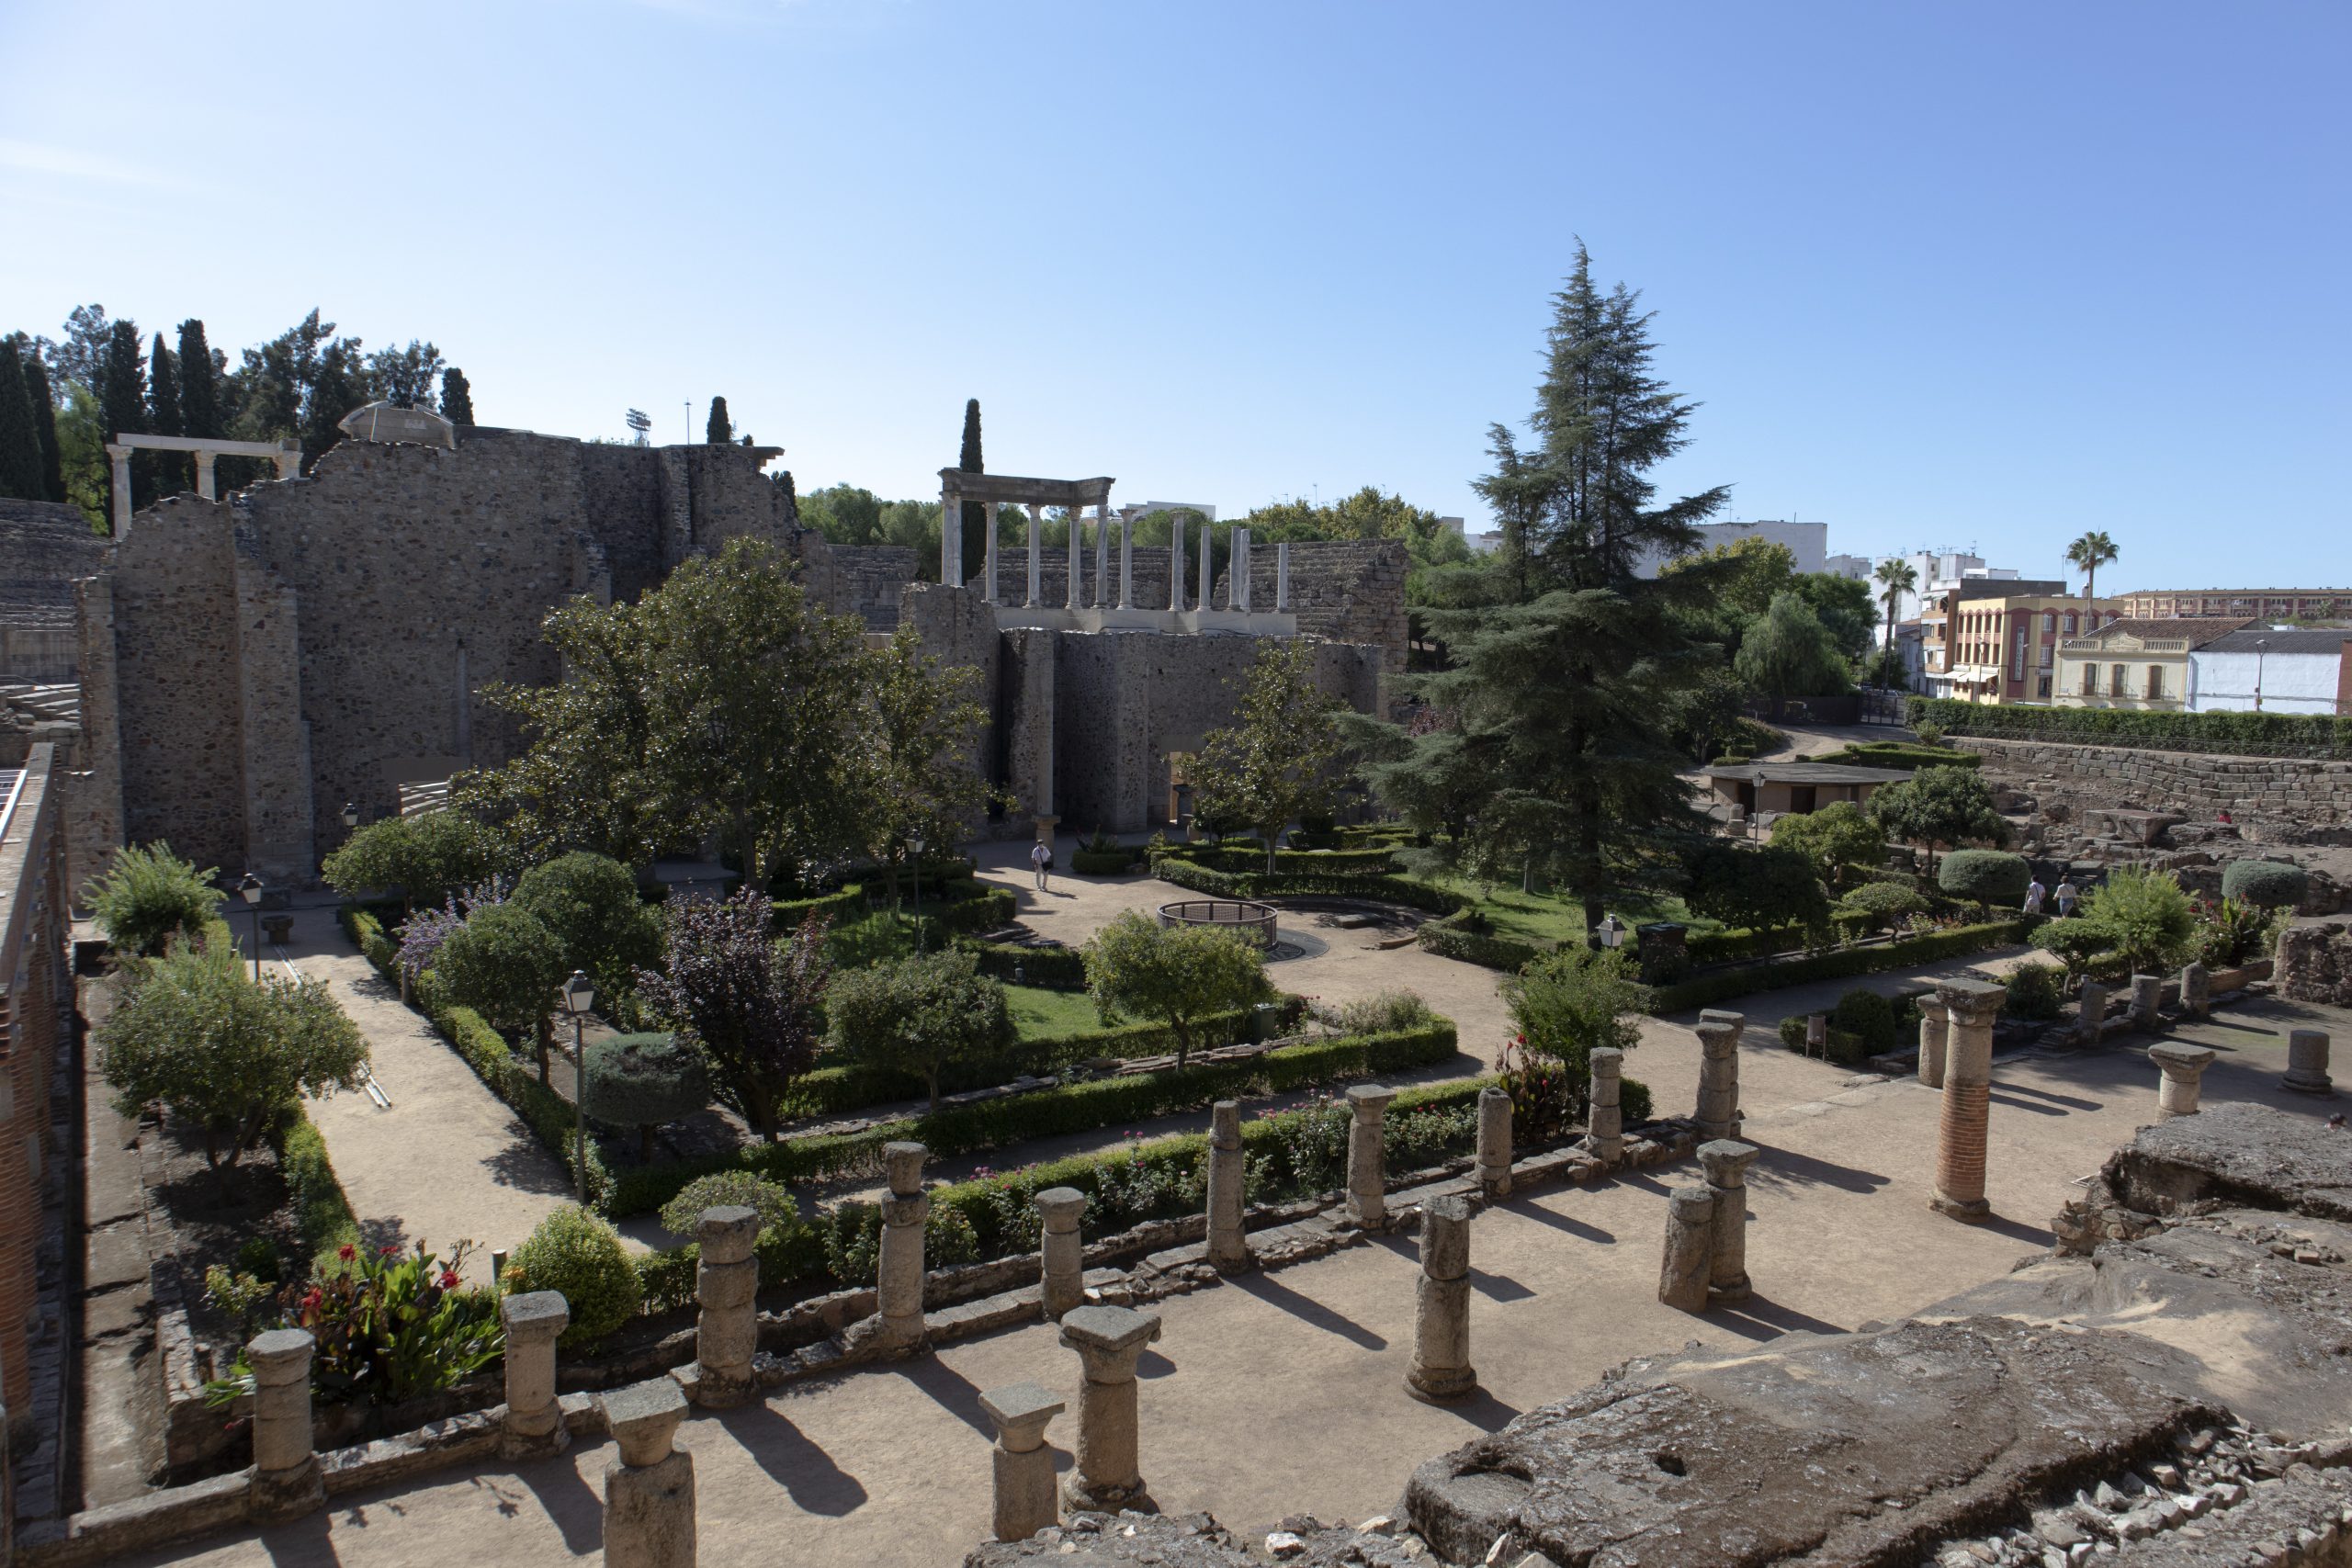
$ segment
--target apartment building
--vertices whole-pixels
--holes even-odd
[[[2058,652],[2056,701],[2059,705],[2159,711],[2189,711],[2193,683],[2191,653],[2247,626],[2245,618],[2208,617],[2152,618],[2128,617],[2109,621],[2087,634],[2061,643]]]
[[[2067,594],[2063,581],[1972,577],[1944,584],[1920,617],[1922,669],[1918,682],[1928,694],[1983,703],[2034,703],[2053,701],[2057,680],[2057,649],[2066,640],[2116,619],[2120,612],[2112,600],[2086,600]]]
[[[2143,619],[2241,617],[2269,621],[2352,619],[2352,589],[2291,590],[2207,590],[2192,591],[2150,591],[2119,596],[2128,617]]]

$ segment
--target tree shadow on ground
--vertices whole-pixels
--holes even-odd
[[[1386,1349],[1388,1342],[1382,1337],[1336,1311],[1300,1293],[1261,1273],[1238,1277],[1229,1282],[1236,1288],[1308,1324],[1345,1338],[1369,1350]]]
[[[480,1163],[498,1186],[524,1192],[554,1196],[570,1196],[572,1181],[556,1158],[517,1129],[518,1135]]]
[[[1751,1185],[1823,1186],[1860,1194],[1870,1194],[1888,1186],[1892,1179],[1881,1173],[1824,1160],[1781,1148],[1769,1148],[1748,1171],[1747,1179]]]
[[[1841,1327],[1775,1303],[1759,1295],[1751,1294],[1745,1302],[1711,1306],[1704,1320],[1716,1323],[1742,1337],[1758,1342],[1772,1339],[1789,1332],[1842,1333]]]
[[[808,1513],[837,1518],[854,1511],[868,1501],[868,1492],[857,1479],[840,1469],[827,1451],[804,1435],[788,1418],[763,1400],[727,1412],[719,1420],[768,1477],[783,1486],[797,1506]]]

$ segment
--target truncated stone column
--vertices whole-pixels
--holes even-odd
[[[1469,1257],[1471,1213],[1466,1200],[1459,1197],[1438,1197],[1423,1205],[1419,1247],[1422,1273],[1418,1282],[1415,1351],[1406,1381],[1409,1393],[1429,1402],[1452,1402],[1474,1393],[1478,1382],[1469,1357]]]
[[[2098,1044],[2103,1032],[2109,989],[2104,983],[2086,979],[2079,993],[2076,1036],[2079,1043],[2086,1045]]]
[[[1947,1010],[1939,998],[1928,995],[1919,998],[1917,1003],[1921,1015],[1918,1036],[1917,1079],[1925,1087],[1940,1089],[1944,1083],[1948,1022]]]
[[[2131,981],[2131,1001],[2130,1015],[2132,1027],[2146,1032],[2155,1032],[2160,1027],[2161,976],[2150,975],[2134,975]]]
[[[1252,1262],[1244,1224],[1244,1162],[1238,1106],[1237,1101],[1224,1100],[1214,1104],[1206,1190],[1208,1262],[1222,1273],[1231,1274],[1249,1270]]]
[[[753,1254],[760,1224],[756,1212],[747,1206],[728,1205],[704,1210],[698,1222],[697,1318],[698,1404],[718,1409],[741,1404],[752,1396],[757,1387],[752,1365],[757,1338],[755,1301],[758,1266]]]
[[[1623,1052],[1618,1048],[1593,1049],[1589,1056],[1590,1075],[1588,1119],[1589,1152],[1605,1166],[1614,1167],[1623,1158],[1622,1069]]]
[[[1478,1113],[1476,1167],[1481,1189],[1490,1201],[1509,1196],[1511,1190],[1512,1137],[1512,1105],[1509,1092],[1497,1084],[1482,1089],[1477,1103]]]
[[[2182,969],[2179,984],[2179,1009],[2184,1017],[2205,1020],[2211,1013],[2211,976],[2208,968],[2200,962],[2192,961]]]
[[[1046,1431],[1052,1418],[1067,1407],[1032,1380],[982,1393],[979,1403],[998,1429],[993,1455],[993,1533],[998,1541],[1023,1541],[1059,1521],[1053,1452],[1046,1445]]]
[[[500,1447],[501,1457],[509,1461],[555,1454],[568,1447],[570,1435],[556,1398],[557,1339],[569,1325],[568,1303],[559,1292],[545,1291],[508,1295],[500,1302],[505,1334],[503,1359],[507,1410]]]
[[[296,1517],[324,1506],[322,1477],[312,1448],[312,1409],[311,1373],[314,1339],[306,1330],[282,1328],[260,1334],[248,1344],[247,1356],[255,1378],[255,1398],[252,1429],[253,1466],[248,1495],[255,1518],[277,1520]]]
[[[1746,1200],[1745,1171],[1760,1152],[1754,1146],[1739,1141],[1717,1140],[1701,1145],[1697,1153],[1714,1197],[1708,1284],[1709,1298],[1718,1302],[1740,1302],[1750,1296],[1750,1281],[1745,1267]]]
[[[1658,1295],[1662,1303],[1690,1313],[1701,1313],[1708,1306],[1713,1258],[1713,1222],[1716,1197],[1712,1188],[1686,1185],[1670,1190]]]
[[[1069,1312],[1061,1321],[1060,1343],[1080,1352],[1082,1367],[1075,1468],[1065,1483],[1064,1498],[1075,1508],[1115,1512],[1145,1494],[1139,1469],[1136,1365],[1145,1347],[1161,1337],[1160,1315],[1116,1306],[1085,1305]]]
[[[2288,1066],[2280,1087],[2293,1091],[2320,1095],[2333,1094],[2332,1080],[2329,1073],[2331,1040],[2327,1032],[2318,1030],[2300,1029],[2290,1032]]]
[[[2203,1072],[2215,1058],[2217,1053],[2211,1049],[2167,1043],[2150,1048],[2149,1057],[2161,1070],[2158,1100],[2160,1115],[2165,1119],[2199,1113]]]
[[[1932,1208],[1970,1224],[1986,1217],[1990,1211],[1985,1196],[1985,1166],[1989,1108],[1989,1079],[1993,1026],[2006,995],[2005,987],[1985,982],[1962,979],[1939,982],[1938,993],[1949,1010],[1950,1028]]]
[[[883,1203],[884,1221],[878,1263],[878,1298],[882,1325],[881,1343],[885,1348],[900,1348],[920,1345],[923,1337],[924,1232],[929,1202],[921,1187],[921,1169],[928,1155],[924,1145],[915,1142],[890,1142],[883,1146],[889,1194]]]
[[[1363,1227],[1375,1227],[1386,1223],[1383,1136],[1385,1111],[1396,1091],[1375,1084],[1349,1087],[1345,1094],[1351,1114],[1348,1144],[1347,1218]]]
[[[619,1451],[605,1471],[604,1559],[609,1568],[694,1568],[696,1559],[695,1490],[692,1455],[673,1450],[674,1433],[687,1408],[677,1382],[663,1376],[598,1396]]]
[[[1089,1201],[1086,1194],[1076,1189],[1060,1187],[1038,1191],[1032,1200],[1041,1218],[1041,1269],[1043,1309],[1048,1320],[1057,1320],[1084,1301],[1083,1263],[1080,1221]]]
[[[1744,1015],[1713,1010],[1702,1010],[1696,1027],[1702,1050],[1695,1119],[1702,1139],[1729,1138],[1738,1131],[1737,1046],[1745,1025]]]

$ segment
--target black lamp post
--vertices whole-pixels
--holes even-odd
[[[264,885],[254,874],[248,872],[236,888],[251,910],[254,926],[254,979],[257,986],[262,978],[261,956],[262,934],[260,904],[265,891]]]
[[[1616,951],[1623,947],[1628,928],[1612,913],[1607,915],[1595,930],[1595,936],[1598,945],[1606,951]]]
[[[347,829],[356,829],[360,818],[360,809],[356,802],[346,802],[341,811],[341,819]]]
[[[582,970],[575,970],[562,988],[563,1003],[574,1025],[575,1045],[575,1145],[574,1154],[576,1202],[585,1208],[585,1104],[587,1090],[584,1058],[584,1023],[594,1001],[593,985]]]

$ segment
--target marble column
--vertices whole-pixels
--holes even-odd
[[[713,1408],[733,1407],[752,1399],[758,1390],[752,1364],[757,1343],[756,1296],[759,1271],[754,1251],[760,1226],[758,1213],[747,1206],[727,1205],[703,1210],[696,1226],[699,1249],[697,1271],[697,1404]]]
[[[1234,1100],[1221,1100],[1214,1104],[1206,1188],[1207,1228],[1207,1261],[1221,1273],[1229,1275],[1248,1270],[1252,1262],[1244,1223],[1244,1160],[1238,1104]]]
[[[694,1568],[696,1559],[695,1487],[692,1455],[673,1449],[674,1431],[687,1411],[678,1382],[665,1375],[598,1395],[618,1451],[605,1470],[604,1562],[611,1568]]]
[[[1712,1230],[1716,1194],[1705,1186],[1682,1186],[1669,1191],[1658,1299],[1663,1303],[1691,1314],[1707,1309],[1713,1258]]]
[[[1512,1124],[1512,1103],[1509,1092],[1498,1085],[1489,1085],[1481,1090],[1477,1102],[1476,1168],[1480,1187],[1490,1201],[1509,1196],[1512,1189],[1511,1171],[1513,1153]]]
[[[1383,1131],[1385,1110],[1396,1091],[1378,1085],[1356,1085],[1344,1091],[1351,1114],[1347,1148],[1347,1218],[1359,1226],[1376,1229],[1386,1222]]]
[[[559,1292],[542,1291],[506,1295],[500,1302],[505,1335],[503,1355],[506,1409],[500,1446],[501,1458],[509,1461],[542,1457],[562,1451],[569,1444],[570,1433],[562,1419],[556,1391],[557,1340],[569,1325],[568,1303]]]
[[[1205,522],[1202,530],[1198,563],[1198,582],[1197,604],[1199,610],[1204,613],[1212,609],[1213,578],[1213,529]]]
[[[1136,1367],[1145,1347],[1161,1337],[1160,1315],[1116,1306],[1087,1305],[1072,1310],[1060,1322],[1060,1342],[1080,1354],[1082,1371],[1074,1469],[1065,1483],[1064,1498],[1076,1508],[1114,1512],[1141,1497],[1147,1489],[1140,1474]]]
[[[882,1205],[884,1217],[878,1268],[878,1300],[882,1324],[881,1344],[887,1348],[907,1348],[920,1344],[923,1337],[924,1233],[929,1200],[922,1191],[921,1171],[928,1152],[921,1142],[888,1142],[883,1149],[889,1191]]]
[[[961,566],[961,500],[952,489],[943,489],[943,519],[940,581],[944,585],[960,586],[963,580]]]
[[[1695,1121],[1702,1139],[1729,1138],[1737,1132],[1740,1121],[1738,1101],[1738,1043],[1745,1026],[1744,1015],[1708,1009],[1702,1011],[1695,1027],[1702,1049]]]
[[[2201,1020],[2209,1017],[2211,1012],[2211,973],[2203,963],[2192,961],[2183,967],[2179,982],[2179,1009],[2184,1017]]]
[[[1613,1167],[1623,1159],[1622,1069],[1623,1051],[1606,1047],[1593,1050],[1589,1055],[1590,1078],[1588,1114],[1588,1150],[1606,1166]]]
[[[2282,1088],[2293,1091],[2316,1095],[2333,1094],[2332,1080],[2329,1073],[2331,1039],[2326,1032],[2311,1029],[2296,1029],[2290,1032],[2287,1070],[2281,1083]]]
[[[2160,1068],[2158,1107],[2161,1119],[2197,1114],[2199,1111],[2202,1074],[2217,1055],[2212,1049],[2168,1043],[2150,1047],[2149,1057]]]
[[[1109,542],[1112,525],[1112,514],[1107,500],[1098,504],[1096,525],[1096,554],[1093,604],[1098,609],[1111,606],[1109,566]]]
[[[1945,1085],[1943,1090],[1932,1208],[1968,1224],[1985,1218],[1991,1213],[1985,1196],[1985,1170],[1989,1110],[1989,1080],[1993,1027],[2007,992],[2003,987],[1981,981],[1959,979],[1939,982],[1938,991],[1950,1014]]]
[[[1040,527],[1037,506],[1027,507],[1027,573],[1025,607],[1039,607],[1042,589],[1042,565]]]
[[[978,1402],[996,1427],[997,1438],[992,1453],[993,1484],[992,1529],[995,1539],[1005,1543],[1023,1540],[1059,1522],[1053,1450],[1046,1446],[1046,1431],[1052,1418],[1067,1407],[1032,1380],[981,1393]]]
[[[1184,583],[1184,543],[1185,528],[1182,513],[1171,514],[1170,558],[1170,600],[1169,608],[1171,613],[1182,613],[1185,608]]]
[[[1238,526],[1231,531],[1232,547],[1228,575],[1228,609],[1247,614],[1251,610],[1250,559],[1250,534],[1249,528]]]
[[[1750,1282],[1745,1265],[1745,1235],[1747,1226],[1745,1171],[1760,1152],[1753,1145],[1733,1140],[1716,1140],[1702,1145],[1696,1152],[1715,1201],[1711,1227],[1709,1296],[1714,1302],[1740,1302],[1749,1297]]]
[[[1290,542],[1283,541],[1276,545],[1276,598],[1275,608],[1278,613],[1287,613],[1292,608],[1290,599]]]
[[[2076,1037],[2079,1043],[2089,1045],[2098,1043],[2103,1033],[2109,990],[2104,983],[2086,979],[2080,987]]]
[[[262,1333],[247,1344],[247,1356],[255,1382],[252,1438],[253,1464],[248,1493],[254,1517],[266,1521],[295,1517],[324,1505],[322,1477],[313,1450],[313,1422],[311,1373],[314,1339],[306,1330],[282,1328]]]
[[[985,525],[987,532],[983,590],[984,601],[992,604],[999,601],[999,562],[1000,553],[998,535],[1000,503],[992,501],[985,503],[986,515]]]
[[[1469,1260],[1471,1212],[1465,1198],[1451,1196],[1430,1199],[1422,1208],[1419,1245],[1421,1274],[1418,1281],[1414,1355],[1406,1381],[1408,1392],[1424,1401],[1450,1403],[1476,1393],[1478,1381],[1469,1355]]]
[[[301,453],[299,442],[291,438],[284,438],[281,443],[281,449],[274,458],[279,481],[289,480],[299,477]]]
[[[1948,1014],[1943,1002],[1933,995],[1919,998],[1917,1004],[1921,1014],[1918,1033],[1917,1081],[1929,1089],[1940,1089],[1944,1083],[1947,1045]]]
[[[2161,977],[2154,975],[2134,975],[2131,980],[2131,1021],[2132,1027],[2145,1032],[2157,1032],[2161,1027],[2160,1016]]]
[[[1080,1223],[1089,1201],[1083,1190],[1058,1186],[1036,1192],[1032,1201],[1041,1218],[1041,1287],[1044,1315],[1055,1321],[1084,1302],[1084,1269]]]
[[[197,493],[204,500],[217,500],[216,463],[218,453],[200,450],[194,455]]]
[[[1066,507],[1068,536],[1068,591],[1066,608],[1074,611],[1083,607],[1082,579],[1084,550],[1082,510],[1075,504]]]
[[[1133,608],[1134,570],[1133,558],[1133,522],[1124,520],[1119,525],[1120,545],[1120,584],[1118,607],[1124,610]]]
[[[127,537],[131,523],[132,490],[130,477],[130,447],[108,442],[106,448],[111,462],[112,493],[112,531],[114,538],[119,541]]]

